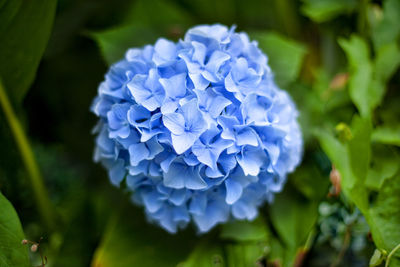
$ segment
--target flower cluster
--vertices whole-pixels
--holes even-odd
[[[118,186],[123,182],[132,194],[132,201],[144,206],[149,219],[157,223],[170,232],[175,232],[193,220],[200,232],[206,232],[217,224],[232,219],[254,219],[257,215],[257,208],[266,201],[271,201],[275,193],[281,190],[288,173],[294,170],[301,158],[302,141],[300,129],[296,121],[297,111],[289,96],[274,84],[272,72],[267,64],[267,58],[245,33],[235,33],[234,28],[229,29],[221,25],[202,25],[190,29],[182,40],[176,43],[161,38],[153,45],[148,45],[140,49],[129,49],[123,59],[112,66],[100,85],[91,110],[100,118],[96,131],[98,135],[96,141],[95,160],[101,162],[108,170],[111,182]]]

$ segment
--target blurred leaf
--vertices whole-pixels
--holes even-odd
[[[399,169],[400,165],[400,158],[398,154],[392,149],[389,147],[380,145],[378,146],[373,146],[373,150],[372,157],[371,167],[368,171],[366,182],[366,186],[370,188],[378,191],[381,187],[385,180],[394,176]]]
[[[364,185],[364,181],[366,178],[366,172],[362,168],[368,164],[369,164],[369,140],[364,140],[369,138],[369,133],[362,133],[363,129],[369,129],[370,122],[368,120],[362,119],[356,117],[353,126],[356,133],[351,141],[348,143],[343,144],[328,132],[321,130],[317,130],[315,133],[323,149],[341,175],[341,186],[346,196],[352,200],[364,214],[367,210],[368,205],[367,200],[367,193]],[[359,163],[357,160],[357,156],[361,153],[367,153],[367,155],[363,155]],[[359,151],[357,150],[363,146],[367,146]]]
[[[225,247],[226,258],[227,266],[244,267],[258,267],[260,266],[259,262],[262,258],[265,253],[265,248],[267,248],[266,243],[258,242],[251,243],[247,243],[227,244]]]
[[[126,14],[124,21],[125,21],[125,24],[137,24],[144,25],[164,31],[171,30],[176,27],[182,31],[184,30],[184,28],[192,24],[193,22],[189,14],[183,9],[179,6],[170,1],[160,0],[137,0],[132,7]]]
[[[399,68],[400,64],[400,50],[398,44],[394,42],[389,44],[381,46],[376,52],[377,54],[374,63],[374,69],[376,77],[379,81],[385,84],[388,80],[395,72]]]
[[[237,241],[263,241],[267,240],[268,234],[265,223],[260,216],[252,222],[246,221],[236,221],[228,223],[222,226],[222,229],[220,237],[224,239],[229,239]]]
[[[384,127],[379,127],[374,130],[371,137],[372,141],[384,144],[399,146],[400,146],[400,126],[395,127],[383,126]]]
[[[376,24],[372,23],[373,27],[372,28],[372,38],[374,42],[374,46],[378,48],[385,44],[394,43],[398,39],[400,32],[400,1],[396,0],[387,0],[382,2],[384,7],[383,14],[383,18],[378,18],[379,21]]]
[[[304,3],[302,7],[302,12],[313,20],[319,23],[327,21],[332,19],[342,14],[351,13],[356,8],[357,4],[357,0],[303,0]]]
[[[370,56],[369,47],[363,38],[353,34],[349,40],[339,39],[339,43],[345,52],[347,56],[351,73],[349,85],[350,95],[353,102],[357,107],[362,116],[369,116],[372,109],[376,107],[382,97],[383,93],[379,87],[371,86],[372,76],[372,64],[370,60]]]
[[[190,254],[188,258],[183,262],[178,265],[178,267],[221,267],[228,266],[224,260],[224,252],[221,245],[215,240],[205,238],[201,241],[199,243]],[[159,266],[165,266],[164,264]]]
[[[318,202],[308,200],[288,186],[286,186],[283,192],[277,195],[273,204],[270,208],[270,218],[280,238],[284,242],[285,252],[284,256],[285,258],[284,266],[292,266],[299,248],[305,245],[308,236],[312,230],[317,220],[318,214]]]
[[[17,214],[9,201],[0,193],[0,265],[3,267],[30,266],[29,257],[27,247],[21,244],[21,242],[24,238],[24,234]]]
[[[253,38],[258,41],[260,47],[267,55],[269,64],[275,76],[276,81],[281,87],[285,87],[291,82],[297,79],[301,69],[303,61],[307,51],[305,46],[293,40],[287,38],[277,33],[269,32],[260,32],[260,33],[251,34]]]
[[[174,39],[182,36],[185,29],[192,23],[189,15],[178,7],[172,4],[162,0],[140,0],[135,2],[131,9],[126,12],[126,16],[122,25],[102,31],[89,33],[99,45],[104,58],[109,65],[121,59],[129,48],[137,47],[141,47],[147,44],[153,44],[159,37],[170,38]]]
[[[370,119],[365,119],[355,116],[353,119],[351,127],[353,137],[348,143],[349,158],[352,170],[357,179],[357,182],[364,183],[367,173],[369,167],[371,154],[370,139],[372,128]]]
[[[357,107],[362,116],[370,116],[371,112],[381,103],[385,92],[386,82],[394,73],[400,65],[400,51],[396,43],[383,46],[378,50],[375,60],[371,63],[369,48],[365,40],[356,35],[352,35],[349,40],[339,39],[339,43],[345,52],[349,62],[349,66],[351,73],[349,85],[350,95],[353,102]]]
[[[367,221],[370,226],[373,239],[378,248],[384,249],[387,251],[391,251],[395,246],[399,244],[400,236],[399,226],[400,224],[400,175],[399,171],[396,175],[389,179],[386,179],[380,190],[376,200],[372,203]],[[394,261],[389,266],[397,266]],[[399,265],[400,261],[395,262]]]
[[[38,66],[47,44],[51,32],[57,0],[51,0],[30,1],[18,0],[3,0],[0,5],[0,57],[2,60],[0,63],[0,75],[3,79],[4,85],[8,90],[12,103],[20,103],[25,95],[34,78]]]
[[[305,155],[304,161],[296,170],[290,177],[290,182],[306,197],[310,199],[319,200],[325,197],[328,191],[328,188],[330,184],[328,177],[321,174],[316,165],[314,161],[307,161],[307,156],[310,155]]]
[[[193,241],[195,240],[193,236],[188,238],[181,232],[175,235],[167,233],[166,231],[143,220],[138,216],[142,216],[143,210],[132,207],[132,205],[127,203],[125,208],[115,213],[108,226],[104,234],[102,242],[96,251],[92,263],[92,267],[107,267],[144,266],[149,267],[153,266],[157,267],[162,266],[176,266],[189,252]]]
[[[131,25],[120,27],[100,32],[94,32],[89,34],[95,39],[99,46],[102,54],[106,62],[110,65],[122,59],[124,55],[128,48],[136,47],[140,47],[153,42],[157,39],[157,35],[149,28],[142,26],[133,24]]]
[[[369,267],[375,267],[381,265],[381,264],[384,260],[386,255],[382,254],[382,253],[379,249],[375,249],[375,250],[371,258],[370,257]]]

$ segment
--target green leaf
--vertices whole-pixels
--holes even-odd
[[[141,47],[147,44],[152,44],[160,37],[174,39],[181,36],[185,28],[192,24],[191,17],[177,6],[162,0],[140,0],[135,2],[131,9],[126,12],[126,16],[122,24],[116,27],[102,31],[88,33],[98,44],[105,61],[110,65],[115,62],[122,59],[127,49],[135,47]]]
[[[149,26],[152,28],[156,28],[165,32],[169,30],[182,30],[184,28],[193,24],[193,21],[189,13],[188,13],[183,9],[179,6],[170,1],[160,0],[137,0],[132,7],[127,13],[124,20],[124,24],[136,24]]]
[[[26,247],[20,243],[25,237],[17,214],[9,201],[0,193],[0,266],[5,267],[26,266],[30,266],[29,257],[27,247]]]
[[[372,37],[375,47],[379,48],[380,47],[385,44],[394,43],[398,39],[400,32],[400,1],[396,0],[387,0],[382,2],[384,7],[383,14],[383,18],[378,18],[376,23],[371,23],[373,27],[372,28]]]
[[[223,247],[214,240],[206,238],[199,242],[199,243],[184,262],[181,262],[177,267],[221,267],[228,266],[225,261]],[[159,266],[165,266],[164,264]]]
[[[372,137],[372,141],[384,144],[399,146],[400,146],[400,126],[391,127],[387,126],[383,126],[375,129],[372,134],[371,139]]]
[[[192,235],[187,238],[187,235],[181,232],[175,235],[168,233],[157,226],[153,225],[142,219],[143,213],[142,209],[132,207],[132,204],[126,203],[127,207],[115,213],[108,226],[104,234],[101,244],[97,249],[92,262],[92,266],[111,267],[140,266],[152,267],[165,266],[175,266],[188,255],[195,239]]]
[[[253,34],[252,37],[259,42],[259,47],[268,55],[268,61],[275,76],[275,79],[278,84],[283,87],[296,80],[300,72],[304,58],[307,52],[306,48],[303,44],[287,38],[277,33],[269,32],[262,32]]]
[[[284,252],[284,266],[292,266],[296,256],[298,249],[306,244],[307,238],[312,230],[317,220],[318,214],[318,202],[308,200],[287,185],[282,193],[278,194],[270,208],[270,218],[281,240],[283,240],[284,246],[286,248]]]
[[[220,237],[224,239],[229,239],[237,241],[265,241],[268,236],[267,228],[261,217],[258,217],[257,219],[251,222],[247,221],[236,221],[228,223],[222,226],[221,236]]]
[[[309,160],[308,162],[307,155],[304,156],[304,161],[296,170],[290,177],[290,180],[293,185],[295,185],[296,189],[300,191],[303,195],[310,199],[320,200],[326,196],[330,183],[328,178],[324,175],[322,175],[321,171],[317,167],[315,161]]]
[[[301,9],[304,14],[309,17],[316,22],[323,22],[328,21],[342,14],[346,14],[350,13],[355,10],[357,4],[357,0],[303,0],[304,3]]]
[[[367,219],[368,224],[371,228],[373,239],[378,248],[383,249],[390,252],[395,246],[399,244],[400,236],[399,226],[400,224],[400,171],[396,175],[389,179],[386,179],[380,190],[376,200],[371,205]],[[399,266],[392,263],[390,266]]]
[[[277,195],[273,205],[272,204],[270,209],[271,213],[271,219],[279,235],[288,246],[292,248],[296,248],[301,245],[304,244],[308,235],[316,221],[318,213],[317,202],[310,201],[300,196],[295,192],[293,190],[285,189],[285,191]]]
[[[348,147],[349,155],[350,162],[353,173],[356,177],[358,183],[364,183],[367,173],[369,167],[371,154],[370,139],[372,128],[370,119],[361,118],[356,115],[353,119],[351,128],[353,137],[348,143]]]
[[[375,75],[377,80],[383,84],[387,82],[400,66],[400,50],[398,44],[394,42],[389,44],[381,46],[377,51],[377,54],[374,63],[374,69]]]
[[[352,35],[349,40],[339,39],[339,43],[345,52],[349,61],[349,65],[351,74],[349,84],[350,96],[354,104],[355,104],[362,116],[368,117],[373,109],[378,105],[383,95],[383,88],[376,86],[372,85],[372,64],[370,60],[370,55],[369,48],[365,40],[356,35]]]
[[[369,267],[375,267],[381,265],[385,258],[385,256],[379,249],[375,249],[375,250],[371,258],[370,257]]]
[[[370,156],[369,138],[371,129],[371,122],[367,119],[355,117],[352,124],[353,129],[352,130],[353,138],[347,143],[342,143],[336,139],[333,135],[328,132],[321,130],[316,131],[315,134],[319,141],[324,151],[328,156],[339,172],[341,176],[341,185],[343,190],[347,197],[351,199],[363,213],[367,212],[368,207],[367,196],[367,192],[364,183],[367,173],[367,167],[369,166]]]
[[[98,44],[101,50],[103,56],[108,65],[110,65],[123,58],[124,55],[128,48],[136,47],[140,47],[152,42],[156,41],[157,37],[156,33],[149,28],[145,26],[132,24],[133,25],[129,25],[107,30],[100,32],[93,32],[89,34],[91,35]]]
[[[254,243],[246,243],[228,244],[224,246],[225,250],[227,266],[248,267],[260,267],[259,261],[264,255],[267,248],[266,243],[258,242],[257,243],[253,242]]]
[[[219,266],[230,266],[245,267],[252,266],[256,267],[259,259],[263,257],[268,246],[268,239],[269,233],[265,222],[259,216],[257,219],[251,222],[247,221],[235,221],[222,225],[222,229],[219,239],[210,237],[210,236],[204,238],[200,243],[191,253],[186,261],[180,265],[177,266],[181,267],[189,267],[194,266],[198,267]]]
[[[371,166],[368,172],[367,178],[365,182],[367,187],[374,190],[378,191],[381,187],[385,180],[392,177],[396,174],[399,169],[400,165],[400,158],[396,151],[390,147],[381,145],[374,145],[373,148]]]
[[[35,1],[13,0],[3,0],[0,5],[0,58],[2,59],[0,63],[0,75],[3,79],[4,85],[7,89],[13,103],[20,103],[25,95],[35,76],[36,71],[47,44],[50,35],[55,13],[57,0],[43,0]]]

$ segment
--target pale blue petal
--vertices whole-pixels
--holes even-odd
[[[226,194],[226,200],[225,198],[226,203],[230,205],[234,203],[241,197],[243,190],[241,184],[234,180],[229,178],[225,180]]]
[[[165,126],[166,127],[171,131],[171,133],[178,135],[183,134],[185,130],[185,120],[183,116],[181,114],[177,113],[171,113],[163,115],[162,119]]]

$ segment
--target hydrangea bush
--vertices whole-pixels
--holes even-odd
[[[272,201],[275,193],[281,191],[288,173],[292,172],[301,159],[302,139],[297,120],[298,112],[287,93],[279,89],[274,82],[273,73],[267,63],[267,57],[245,33],[236,33],[234,27],[230,28],[220,25],[201,25],[188,30],[183,40],[176,43],[161,38],[153,45],[129,49],[122,60],[112,65],[99,87],[92,109],[98,118],[95,160],[100,162],[107,168],[111,182],[118,187],[125,182],[127,190],[132,191],[132,201],[143,206],[148,217],[171,233],[193,221],[200,232],[206,232],[216,225],[232,219],[251,220],[257,216],[257,208],[267,201]]]

